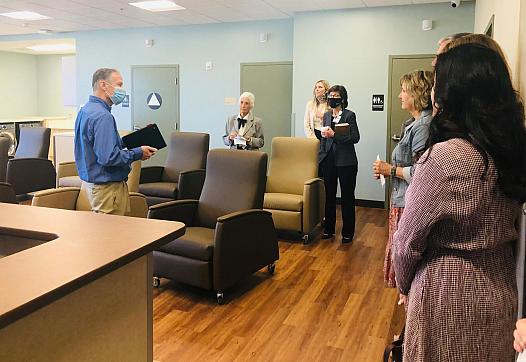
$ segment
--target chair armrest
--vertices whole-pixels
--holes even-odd
[[[323,179],[322,179],[318,177],[316,178],[315,178],[308,180],[304,182],[304,186],[307,185],[312,185],[320,182],[323,183]]]
[[[320,178],[314,178],[304,183],[303,202],[303,216],[302,225],[304,233],[310,233],[322,219],[323,217],[325,206],[325,189],[323,180]]]
[[[74,187],[64,187],[60,188],[56,188],[36,192],[33,196],[31,205],[33,206],[53,208],[72,210],[76,210],[76,204],[80,190],[80,188]]]
[[[265,266],[274,263],[279,257],[278,240],[271,213],[260,209],[253,209],[229,214],[218,218],[216,226],[213,265],[214,290],[223,291],[241,279],[251,274]]]
[[[147,216],[150,219],[158,219],[165,220],[178,221],[182,222],[187,226],[192,226],[197,209],[198,205],[198,200],[174,200],[176,201],[171,201],[154,205],[150,207]]]
[[[200,196],[203,186],[205,179],[205,175],[206,171],[203,169],[199,169],[195,170],[190,170],[182,171],[179,176],[178,187],[178,199],[187,199],[198,200]]]
[[[76,163],[74,161],[72,162],[62,162],[58,164],[57,171],[57,179],[64,177],[74,176],[78,176],[78,172],[76,167]]]
[[[0,202],[7,203],[17,204],[18,203],[15,192],[14,191],[12,187],[9,183],[1,182],[0,183]]]
[[[144,183],[159,182],[161,181],[162,175],[164,168],[165,167],[159,166],[148,166],[150,167],[145,167],[141,168],[141,171],[139,181],[140,184]]]
[[[134,192],[129,192],[130,206],[130,212],[126,214],[126,216],[146,218],[148,214],[148,206],[146,200],[146,196],[142,194]]]

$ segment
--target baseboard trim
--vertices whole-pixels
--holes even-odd
[[[375,208],[384,209],[384,203],[383,201],[369,200],[360,199],[356,199],[355,201],[355,205],[361,207]],[[341,198],[337,196],[337,204],[341,204]]]

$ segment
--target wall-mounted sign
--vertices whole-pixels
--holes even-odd
[[[121,107],[128,108],[130,105],[130,100],[129,95],[126,95],[124,99],[121,104],[123,106]]]
[[[159,109],[162,105],[162,98],[159,93],[153,92],[155,93],[150,93],[147,98],[147,104],[150,109],[155,110]]]
[[[373,95],[372,98],[372,111],[384,111],[384,96],[383,94],[381,95]]]

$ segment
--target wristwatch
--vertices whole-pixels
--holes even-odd
[[[390,173],[391,177],[395,177],[396,175],[396,170],[397,168],[394,164],[391,168]]]

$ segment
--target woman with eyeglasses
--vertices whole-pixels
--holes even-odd
[[[393,237],[404,208],[405,194],[411,180],[414,169],[414,165],[425,148],[429,133],[429,125],[432,119],[432,110],[431,93],[433,85],[433,74],[428,71],[418,70],[403,75],[400,79],[401,92],[398,97],[401,101],[401,108],[407,111],[412,116],[403,124],[399,142],[392,152],[391,163],[378,160],[373,163],[373,173],[376,180],[382,175],[386,177],[391,177],[391,201],[389,217],[389,232],[384,261],[384,282],[390,287],[396,287],[394,271],[392,264],[392,256],[391,249]]]
[[[355,231],[355,190],[358,165],[354,144],[358,143],[360,139],[355,113],[347,109],[348,103],[348,96],[345,87],[340,85],[335,85],[329,89],[327,101],[331,109],[324,114],[319,155],[319,167],[322,169],[326,192],[325,221],[324,232],[321,238],[326,239],[332,238],[335,232],[336,216],[336,198],[338,179],[341,187],[341,206],[343,223],[342,232],[342,243],[352,243]]]

